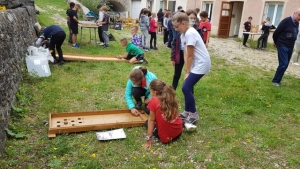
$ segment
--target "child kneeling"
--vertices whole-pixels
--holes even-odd
[[[125,47],[126,47],[126,53],[121,56],[117,56],[118,59],[125,59],[130,61],[128,62],[132,64],[139,63],[143,63],[145,61],[147,64],[147,60],[145,59],[143,51],[133,44],[128,42],[126,38],[124,38],[120,40],[122,46]]]
[[[150,93],[152,97],[148,105],[148,109],[150,110],[150,113],[148,121],[146,121],[146,126],[148,129],[146,140],[147,142],[142,146],[145,148],[150,148],[152,143],[152,137],[153,135],[160,139],[162,143],[169,143],[178,139],[181,135],[183,129],[182,120],[178,114],[178,103],[176,99],[176,95],[173,87],[158,79],[154,79],[150,84]]]

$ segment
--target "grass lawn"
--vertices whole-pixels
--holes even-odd
[[[126,83],[130,72],[133,66],[127,63],[105,62],[68,62],[63,66],[50,65],[52,76],[45,78],[38,78],[30,77],[24,69],[24,78],[17,94],[17,102],[15,106],[23,109],[23,112],[14,114],[11,119],[9,129],[16,133],[24,133],[29,137],[25,139],[10,138],[6,144],[5,153],[0,159],[0,168],[76,168],[100,169],[105,168],[139,169],[144,168],[158,169],[163,168],[294,168],[300,168],[300,124],[299,106],[300,98],[299,79],[285,74],[284,79],[285,86],[278,88],[272,86],[270,81],[274,74],[251,66],[239,66],[230,64],[216,55],[211,55],[212,65],[211,72],[204,76],[194,88],[197,108],[202,119],[195,124],[199,127],[195,132],[184,132],[179,140],[169,145],[163,145],[157,139],[150,150],[145,150],[140,146],[145,143],[146,129],[142,127],[128,128],[124,129],[128,138],[121,140],[99,142],[94,131],[72,134],[62,134],[53,139],[48,139],[48,128],[47,123],[49,113],[88,111],[118,109],[126,109],[124,94]],[[113,34],[117,41],[112,41],[109,49],[105,49],[90,42],[88,30],[84,30],[80,49],[72,49],[66,39],[62,49],[66,53],[113,56],[125,53],[125,49],[119,44],[119,40],[124,37],[131,37],[128,29],[119,31],[110,29],[109,32]],[[159,50],[146,53],[150,64],[145,64],[149,70],[165,81],[170,84],[173,76],[173,68],[170,63],[170,50],[165,48],[162,44],[162,37],[158,36]],[[64,1],[53,1],[35,0],[36,5],[49,11],[41,13],[38,18],[42,25],[50,25],[55,22],[51,17],[55,12],[64,17],[67,6]],[[180,105],[180,111],[183,111],[184,103],[183,95],[180,89],[182,85],[183,78],[176,92]],[[45,5],[51,5],[51,9]]]

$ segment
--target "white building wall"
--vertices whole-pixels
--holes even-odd
[[[178,6],[182,6],[182,8],[185,12],[187,9],[187,0],[176,0],[176,5],[175,9],[176,11]]]

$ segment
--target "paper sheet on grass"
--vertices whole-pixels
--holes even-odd
[[[126,138],[126,135],[123,129],[123,128],[119,129],[103,132],[96,132],[97,139],[100,140],[108,140],[121,139]]]

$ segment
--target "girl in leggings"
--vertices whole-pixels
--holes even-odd
[[[186,72],[184,79],[184,83],[182,89],[184,95],[185,103],[185,108],[184,112],[180,114],[180,117],[185,120],[186,123],[193,123],[199,120],[199,116],[196,110],[195,99],[192,91],[193,91],[195,85],[204,75],[210,71],[211,62],[209,54],[204,43],[196,29],[190,26],[189,21],[190,23],[189,16],[185,13],[178,12],[180,13],[175,14],[172,20],[172,23],[176,31],[181,32],[181,42],[183,45],[185,55],[184,56]]]

